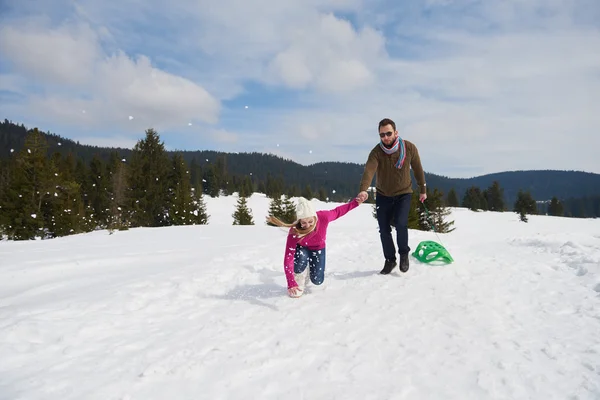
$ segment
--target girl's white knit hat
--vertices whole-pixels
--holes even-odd
[[[302,219],[312,217],[316,217],[316,212],[314,207],[312,203],[308,200],[306,198],[300,197],[298,200],[296,208],[296,213],[297,219]]]

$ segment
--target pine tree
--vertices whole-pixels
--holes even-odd
[[[552,216],[564,216],[564,210],[562,202],[561,202],[556,198],[558,197],[553,197],[548,207],[548,214]]]
[[[421,229],[420,222],[420,214],[419,205],[420,203],[419,198],[419,194],[417,191],[413,191],[411,198],[411,202],[409,211],[408,222],[408,229]]]
[[[170,225],[188,225],[192,223],[190,216],[195,208],[194,201],[192,197],[191,182],[187,165],[181,153],[175,153],[172,158],[172,168],[169,177],[169,193],[168,216]]]
[[[306,198],[308,200],[312,200],[314,196],[311,188],[310,185],[307,184],[304,189],[302,193],[302,197]]]
[[[327,201],[327,194],[326,190],[322,187],[319,189],[319,193],[318,197],[320,201]]]
[[[272,198],[270,202],[269,207],[268,215],[271,216],[275,217],[281,220],[282,220],[283,210],[283,206],[281,197],[274,197],[276,198]],[[271,226],[275,226],[275,225],[267,221],[267,225]]]
[[[190,168],[189,166],[190,171],[191,187],[195,189],[195,191],[202,191],[202,181],[203,177],[202,170],[196,158],[197,157],[193,157],[190,163]]]
[[[204,168],[203,183],[204,193],[214,198],[219,197],[220,191],[220,186],[219,177],[215,165],[211,164]]]
[[[81,213],[81,222],[80,227],[83,232],[89,232],[97,229],[99,224],[94,217],[91,202],[90,192],[92,188],[91,173],[90,167],[86,165],[81,158],[77,158],[75,176],[75,181],[80,185]]]
[[[70,152],[65,158],[60,153],[55,152],[52,156],[49,162],[50,167],[54,172],[53,181],[55,186],[54,191],[54,195],[48,198],[43,207],[44,224],[46,227],[46,236],[51,238],[65,236],[72,234],[80,233],[90,228],[86,222],[85,208],[82,199],[82,192],[81,185],[77,180],[76,161]]]
[[[266,184],[262,181],[261,180],[258,184],[257,192],[260,193],[267,195],[266,194]]]
[[[460,207],[460,205],[457,194],[454,188],[452,188],[448,193],[446,204],[449,207]]]
[[[0,160],[0,240],[5,236],[7,231],[9,218],[8,211],[9,207],[8,202],[8,193],[10,184],[10,180],[12,173],[12,163],[8,160]]]
[[[504,193],[504,189],[501,188],[498,181],[494,181],[492,185],[486,190],[485,194],[485,198],[487,205],[484,209],[492,211],[505,211]]]
[[[267,172],[267,174],[264,185],[264,192],[267,198],[273,199],[278,197],[277,196],[276,192],[274,189],[274,180],[270,172]]]
[[[474,186],[470,186],[467,190],[464,195],[462,203],[462,207],[468,208],[473,211],[477,211],[485,208],[482,203],[483,196],[480,189],[481,188]]]
[[[276,179],[269,173],[267,173],[265,188],[265,193],[268,198],[274,199],[281,196],[284,190],[283,180],[281,177]]]
[[[243,179],[239,188],[239,193],[238,191],[239,196],[244,197],[250,197],[253,193],[253,187],[251,179],[249,176],[245,176]]]
[[[236,210],[233,215],[233,225],[254,225],[254,223],[251,212],[252,212],[247,205],[247,198],[239,195],[238,199],[237,206]]]
[[[214,170],[216,178],[216,185],[218,189],[217,196],[220,195],[221,190],[225,196],[231,193],[227,191],[228,184],[229,178],[227,170],[227,159],[225,154],[222,154],[217,157],[215,161]]]
[[[131,226],[132,212],[132,205],[133,201],[130,197],[131,192],[128,188],[127,176],[129,175],[128,171],[128,167],[125,160],[120,160],[115,152],[111,155],[110,173],[110,198],[108,214],[108,228],[111,234],[113,230],[126,230]]]
[[[484,211],[488,211],[489,210],[488,201],[486,195],[486,191],[480,193],[480,210]]]
[[[451,227],[454,225],[454,221],[446,221],[446,218],[451,214],[451,210],[443,205],[443,193],[436,189],[434,189],[433,193],[428,193],[425,204],[419,202],[420,205],[419,210],[419,226],[421,230],[429,231],[432,230],[439,233],[447,233],[452,232],[455,228]]]
[[[208,215],[207,210],[202,191],[197,191],[193,190],[194,193],[193,198],[194,209],[192,211],[192,223],[201,225],[208,224],[210,216]]]
[[[85,208],[90,211],[88,215],[95,223],[98,228],[105,229],[108,225],[108,213],[110,206],[110,177],[108,169],[101,159],[95,154],[89,166],[90,183],[90,187],[87,193],[87,200],[88,204]]]
[[[4,196],[6,200],[5,206],[5,232],[10,240],[30,240],[39,237],[45,237],[46,219],[43,213],[47,201],[51,199],[55,192],[55,169],[46,157],[48,145],[45,137],[35,128],[26,135],[24,147],[17,154],[14,160],[11,177],[8,183],[8,189]]]
[[[529,191],[525,191],[519,190],[514,206],[514,212],[520,215],[520,220],[524,222],[528,222],[527,214],[533,215],[536,214],[537,208],[535,200],[532,197]]]
[[[295,210],[295,206],[293,202],[286,195],[274,198],[270,202],[268,215],[273,216],[286,223],[291,223],[295,221],[296,217]],[[276,226],[268,222],[267,221],[267,225],[272,226]]]
[[[145,139],[138,141],[132,152],[128,179],[131,190],[131,198],[134,202],[130,205],[134,214],[132,222],[134,226],[147,226],[156,227],[169,225],[170,221],[167,215],[167,208],[169,196],[169,185],[168,178],[170,161],[165,151],[164,143],[161,142],[158,133],[152,129],[147,129]]]
[[[294,184],[292,184],[287,191],[287,194],[291,197],[299,197],[301,194],[300,189],[299,191],[298,185]]]
[[[67,180],[61,176],[56,188],[55,197],[49,200],[46,204],[44,215],[46,217],[47,237],[60,237],[80,233],[85,231],[85,226],[84,222],[85,212],[83,204],[81,200],[81,191],[79,183],[72,180]]]
[[[282,221],[289,223],[296,221],[296,207],[294,203],[290,198],[289,196],[285,195],[283,196],[282,205]]]

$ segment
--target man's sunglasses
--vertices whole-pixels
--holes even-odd
[[[379,133],[380,138],[386,137],[384,136],[390,137],[392,136],[394,132],[390,131],[382,133]]]

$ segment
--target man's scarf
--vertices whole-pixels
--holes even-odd
[[[395,153],[400,147],[400,153],[399,158],[396,164],[396,168],[402,168],[406,157],[404,140],[398,137],[391,148],[386,147],[381,140],[379,144],[381,148],[385,153],[389,155]]]

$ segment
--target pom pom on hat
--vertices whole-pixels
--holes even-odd
[[[306,198],[300,197],[297,204],[296,209],[296,213],[297,219],[301,219],[313,217],[316,217],[316,212],[312,203],[308,200]]]

